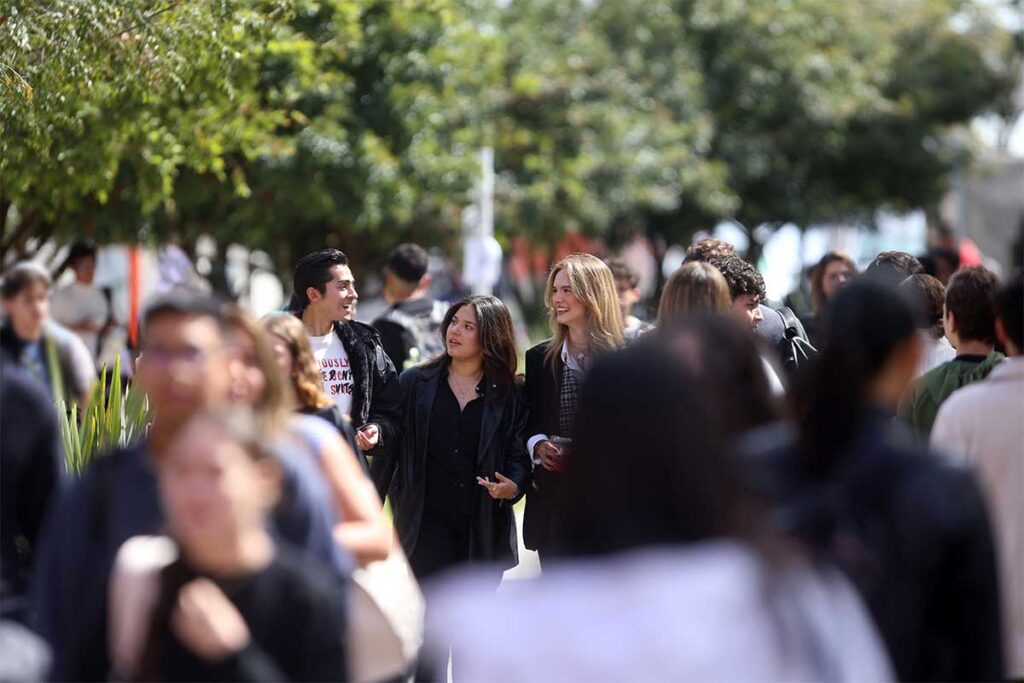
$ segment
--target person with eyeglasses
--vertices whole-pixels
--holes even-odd
[[[108,589],[110,573],[120,546],[132,537],[158,535],[165,531],[166,519],[158,489],[157,474],[170,447],[186,423],[197,413],[233,403],[235,350],[229,341],[226,309],[220,302],[187,292],[174,292],[154,301],[143,315],[136,380],[148,396],[152,421],[143,441],[96,458],[51,510],[44,528],[30,583],[30,607],[37,619],[36,627],[55,653],[50,680],[107,680],[110,674],[107,643]],[[352,559],[334,541],[332,533],[337,521],[330,494],[314,465],[299,457],[281,457],[284,494],[272,514],[273,532],[343,580],[349,577]]]

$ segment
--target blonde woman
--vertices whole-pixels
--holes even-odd
[[[553,337],[527,350],[525,388],[530,414],[527,426],[528,451],[534,463],[534,487],[528,494],[524,522],[524,541],[528,548],[547,553],[556,547],[554,528],[564,489],[562,472],[571,440],[579,386],[596,357],[624,346],[623,326],[617,291],[612,272],[603,261],[589,254],[573,254],[554,265],[549,275],[545,296]]]
[[[713,266],[707,262],[687,262],[671,276],[664,286],[659,305],[657,323],[658,329],[668,331],[680,323],[688,315],[699,313],[728,315],[732,305],[729,287],[723,275]]]

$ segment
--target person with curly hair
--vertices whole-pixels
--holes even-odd
[[[765,288],[763,276],[750,264],[738,256],[734,254],[725,257],[713,258],[709,261],[724,277],[729,287],[732,304],[732,313],[735,318],[753,331],[765,317],[758,306],[765,297]]]

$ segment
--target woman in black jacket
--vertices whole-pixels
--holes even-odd
[[[614,279],[610,269],[603,261],[589,254],[571,254],[553,267],[548,278],[545,300],[549,313],[553,337],[529,349],[526,354],[526,392],[530,414],[527,430],[527,451],[535,464],[534,485],[528,496],[524,518],[524,540],[526,547],[545,553],[558,550],[559,509],[563,506],[565,461],[571,442],[578,391],[586,373],[596,358],[624,345],[623,327]]]
[[[474,295],[448,308],[441,327],[446,352],[436,359],[403,372],[401,379],[404,414],[396,449],[389,449],[386,457],[377,456],[370,466],[380,493],[389,490],[399,537],[416,576],[422,580],[444,569],[473,560],[513,565],[516,546],[511,505],[523,495],[530,481],[530,465],[524,445],[526,407],[515,379],[517,352],[510,313],[497,297]]]
[[[985,502],[971,473],[947,464],[893,420],[897,403],[916,372],[922,349],[912,310],[897,291],[866,279],[843,287],[830,302],[823,321],[821,351],[797,391],[798,441],[768,450],[768,457],[754,462],[764,468],[764,479],[779,505],[775,518],[823,559],[839,566],[859,590],[887,647],[899,680],[997,680],[1003,678],[997,577],[993,544]]]

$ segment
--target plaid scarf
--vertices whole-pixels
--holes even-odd
[[[559,421],[560,435],[571,437],[578,405],[579,383],[577,373],[572,370],[565,363],[563,370],[560,397]]]

